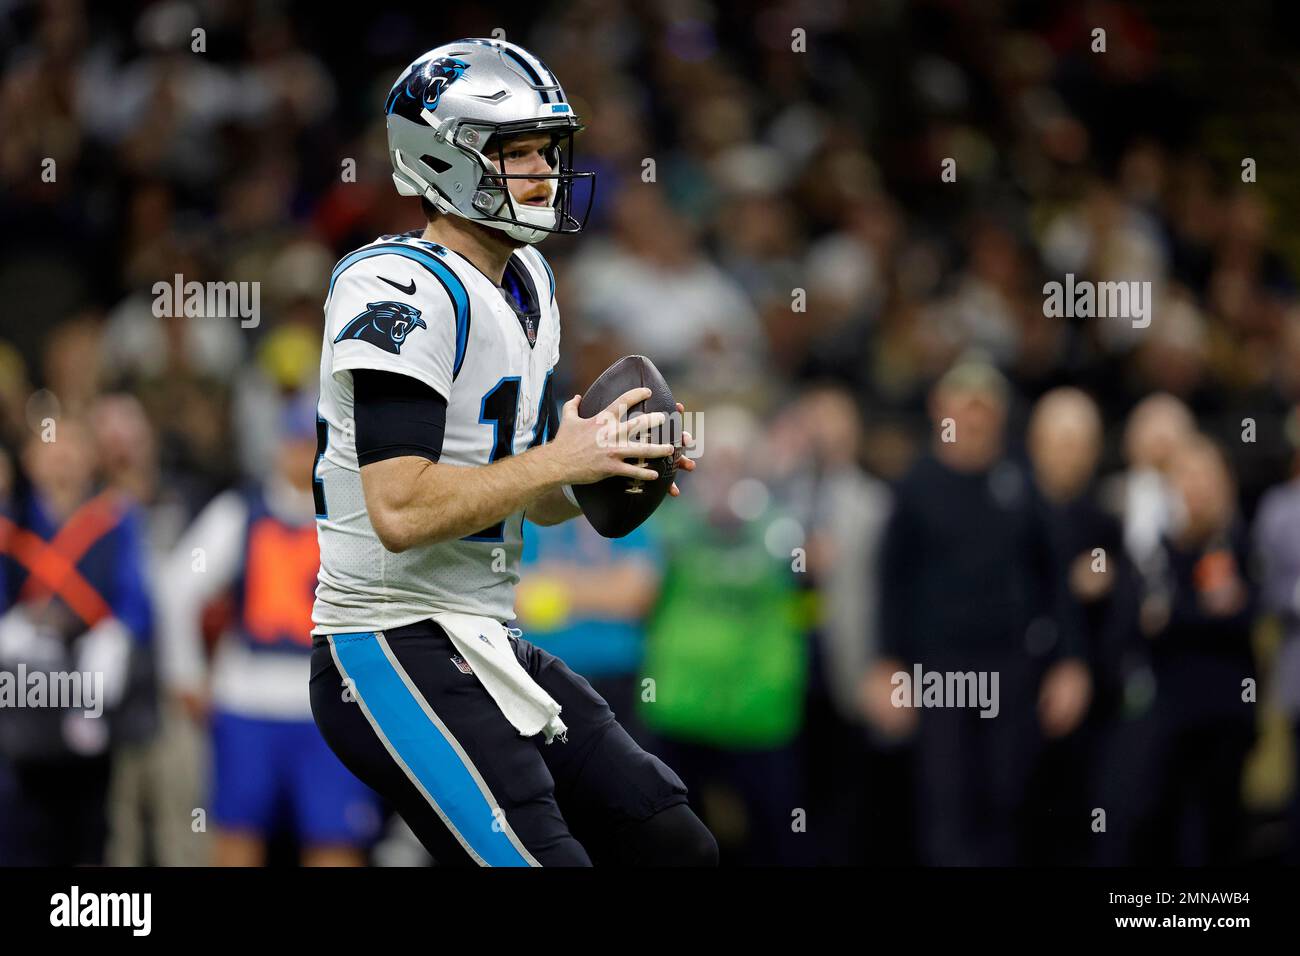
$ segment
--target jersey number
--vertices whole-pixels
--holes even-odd
[[[503,378],[483,397],[479,423],[493,426],[493,443],[489,463],[494,462],[514,454],[513,443],[518,412],[520,381],[518,375]],[[548,372],[542,392],[535,427],[527,448],[531,449],[552,438],[559,425],[552,414],[552,372]],[[467,537],[462,540],[504,542],[504,520]]]

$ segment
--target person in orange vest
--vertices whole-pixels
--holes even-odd
[[[191,700],[200,713],[210,700],[213,759],[214,862],[219,865],[264,866],[269,840],[286,824],[298,844],[303,865],[361,865],[381,822],[376,796],[341,764],[322,739],[312,717],[308,693],[311,617],[319,559],[311,478],[316,449],[316,415],[301,396],[284,404],[276,469],[265,483],[221,493],[201,512],[175,548],[163,572],[160,617],[163,674],[170,690]],[[226,593],[231,598],[232,618],[218,641],[210,667],[204,657],[201,620],[205,606]]]
[[[154,705],[148,648],[152,635],[152,612],[145,582],[145,554],[137,509],[117,492],[99,489],[95,448],[86,426],[74,418],[50,419],[24,445],[12,492],[0,514],[0,865],[102,865],[108,830],[106,805],[114,745],[131,736],[151,734]]]

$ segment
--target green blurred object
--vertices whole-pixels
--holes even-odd
[[[801,726],[807,671],[807,653],[798,597],[788,554],[772,554],[765,544],[768,529],[779,514],[772,513],[730,529],[716,528],[682,498],[661,511],[665,519],[660,525],[668,559],[661,597],[649,623],[642,677],[654,678],[654,701],[640,700],[641,717],[650,729],[667,737],[736,749],[774,748],[791,741]]]

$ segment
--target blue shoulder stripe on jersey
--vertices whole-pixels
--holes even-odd
[[[393,254],[403,256],[418,263],[437,279],[451,300],[455,314],[456,330],[456,342],[453,375],[453,381],[462,367],[467,345],[471,319],[469,296],[463,282],[447,265],[424,250],[401,243],[393,242],[364,248],[351,253],[338,263],[331,277],[328,294],[332,295],[334,285],[343,272],[356,263],[375,256]]]

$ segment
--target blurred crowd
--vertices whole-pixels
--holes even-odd
[[[518,626],[593,682],[633,733],[681,774],[729,862],[786,864],[1259,863],[1300,857],[1300,378],[1300,294],[1268,189],[1215,157],[1233,122],[1172,67],[1180,40],[1133,4],[682,2],[538,4],[532,12],[465,4],[333,18],[302,2],[175,1],[113,5],[48,0],[0,5],[0,671],[35,662],[106,673],[107,727],[0,707],[0,863],[427,863],[384,808],[340,777],[304,720],[313,541],[310,484],[323,297],[335,261],[376,236],[422,227],[420,208],[391,187],[381,105],[394,78],[424,48],[501,29],[548,62],[585,123],[575,162],[598,173],[588,231],[544,243],[564,320],[559,394],[578,393],[620,354],[650,355],[692,413],[701,466],[651,522],[626,539],[603,540],[582,523],[527,531]],[[1065,278],[1150,282],[1153,320],[1046,316],[1043,284]],[[963,707],[896,707],[897,675],[914,669],[999,675],[998,716]],[[156,314],[154,283],[260,282],[259,320]],[[1289,41],[1260,23],[1261,46]]]

